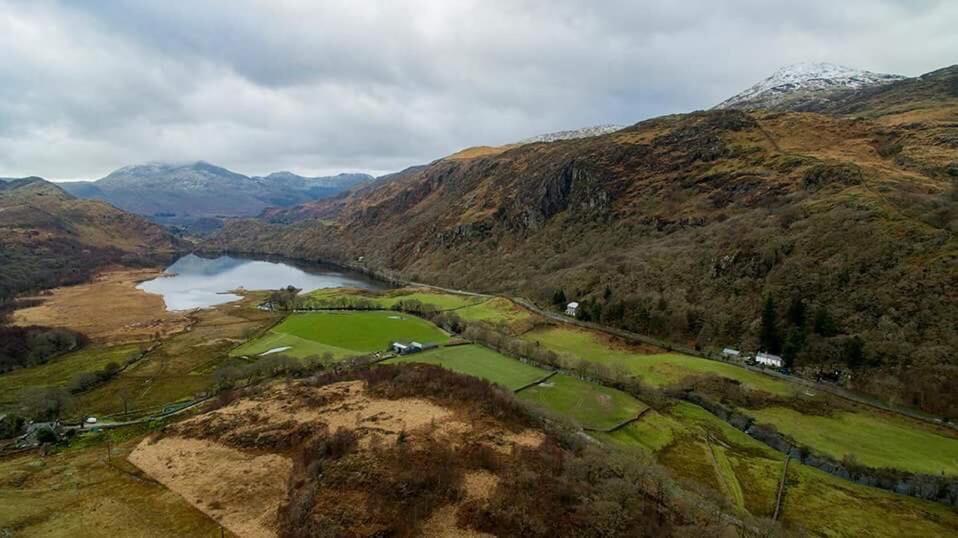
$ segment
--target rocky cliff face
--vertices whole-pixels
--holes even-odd
[[[702,346],[759,347],[760,311],[766,296],[776,300],[782,346],[789,345],[797,367],[836,365],[858,369],[857,387],[903,399],[935,412],[958,412],[958,399],[947,396],[946,380],[957,373],[948,350],[957,348],[958,302],[952,290],[958,289],[958,196],[952,171],[958,152],[949,135],[958,106],[949,89],[958,73],[952,70],[920,83],[920,99],[903,108],[895,101],[909,92],[895,84],[844,103],[870,120],[834,115],[723,110],[655,118],[605,136],[520,146],[491,155],[445,160],[413,169],[331,201],[323,201],[255,221],[232,222],[209,246],[353,263],[360,255],[369,268],[454,287],[519,294],[546,303],[557,288],[586,305],[590,316],[608,324]],[[836,330],[814,327],[813,312],[838,321]],[[802,320],[789,318],[789,303],[800,303],[808,313]]]

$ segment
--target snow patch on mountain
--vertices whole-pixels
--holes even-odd
[[[781,68],[769,77],[714,107],[715,109],[738,108],[768,108],[794,97],[819,97],[834,92],[860,89],[871,86],[884,84],[907,78],[901,75],[877,73],[829,63],[799,63]]]
[[[552,142],[562,140],[585,138],[603,135],[623,129],[626,126],[620,125],[607,124],[571,130],[567,130],[544,134],[524,139],[517,142],[519,144],[526,144],[540,142]]]

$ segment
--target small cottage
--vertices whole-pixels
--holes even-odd
[[[776,355],[763,352],[758,352],[755,357],[755,361],[760,364],[777,368],[781,368],[784,364],[784,361],[782,357]]]
[[[579,302],[569,302],[566,309],[565,314],[572,317],[576,317],[578,312],[579,306]]]

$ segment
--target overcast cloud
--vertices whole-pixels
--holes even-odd
[[[958,62],[958,1],[757,0],[619,1],[416,0],[360,1],[229,0],[72,2],[0,0],[0,176],[40,175],[51,178],[97,178],[120,166],[147,161],[206,160],[249,175],[285,169],[309,175],[345,171],[391,171],[432,160],[470,145],[506,143],[540,133],[605,123],[629,124],[656,115],[708,108],[791,62],[826,61],[869,70],[913,76]]]

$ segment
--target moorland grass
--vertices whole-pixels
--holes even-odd
[[[524,363],[478,345],[460,345],[390,359],[387,363],[422,363],[438,365],[456,372],[481,378],[514,390],[549,375],[547,371]]]
[[[220,536],[219,525],[176,493],[138,476],[138,472],[125,458],[142,437],[142,430],[137,430],[134,437],[128,439],[124,428],[110,433],[113,443],[110,463],[105,462],[106,438],[83,442],[83,448],[61,450],[40,459],[36,453],[0,459],[0,536],[6,531],[21,536]]]
[[[588,382],[563,374],[557,374],[544,383],[529,388],[518,393],[521,399],[531,402],[573,419],[584,427],[602,430],[611,428],[626,420],[633,418],[647,407],[644,403],[621,391]]]

